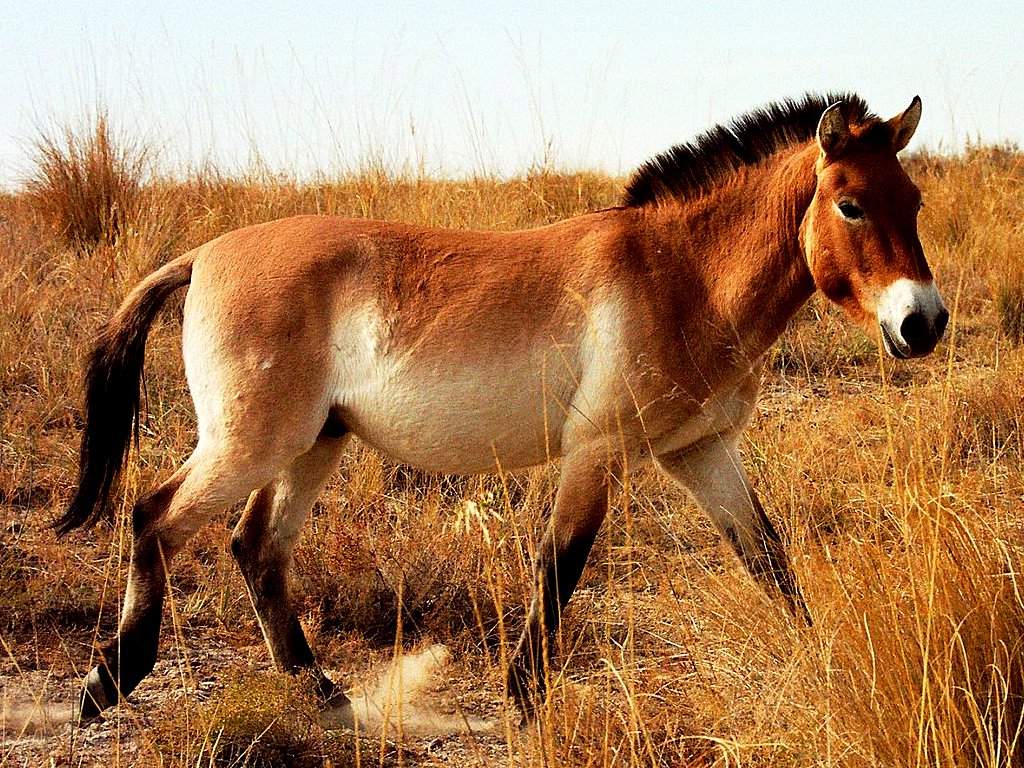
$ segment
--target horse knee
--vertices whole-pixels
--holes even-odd
[[[165,516],[178,485],[171,487],[169,483],[165,483],[141,497],[137,500],[132,509],[131,517],[133,537],[137,541],[145,538],[151,534],[156,524]]]

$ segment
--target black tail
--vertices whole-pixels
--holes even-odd
[[[137,285],[99,335],[89,358],[85,376],[85,426],[81,441],[77,489],[65,512],[52,524],[60,536],[80,527],[93,525],[106,511],[111,492],[127,458],[133,435],[137,444],[142,378],[146,342],[150,326],[169,294],[190,283],[193,258],[188,254],[169,263],[150,275]]]

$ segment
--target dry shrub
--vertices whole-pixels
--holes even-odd
[[[214,765],[278,766],[286,764],[298,766],[321,764],[322,745],[318,733],[317,713],[312,703],[315,699],[301,688],[297,679],[284,675],[263,675],[254,673],[241,676],[228,684],[226,688],[200,711],[200,731],[204,733],[206,742],[203,746]],[[202,760],[202,751],[195,758]]]
[[[34,143],[36,171],[25,182],[25,191],[38,213],[71,248],[78,249],[104,244],[112,245],[134,225],[141,209],[143,194],[143,179],[150,167],[152,152],[145,144],[114,135],[105,112],[101,110],[83,127],[66,126],[41,135]]]
[[[417,485],[410,485],[410,469],[392,465],[376,454],[365,450],[349,461],[339,489],[348,498],[347,508],[332,507],[333,493],[316,512],[299,548],[297,570],[315,630],[326,635],[352,631],[375,645],[392,645],[397,629],[409,641],[423,636],[450,637],[466,630],[487,642],[495,639],[498,619],[507,609],[518,612],[528,579],[526,542],[533,537],[546,500],[537,498],[549,488],[542,482],[528,484],[526,479],[459,479],[440,476],[419,476]],[[521,489],[530,485],[535,497],[523,497]],[[521,503],[511,509],[512,498]]]
[[[697,668],[691,677],[677,671],[675,684],[666,685],[649,670],[625,678],[636,688],[640,709],[646,696],[658,698],[641,723],[654,744],[662,742],[659,734],[676,734],[671,745],[702,740],[716,748],[716,765],[875,767],[955,766],[965,768],[1003,768],[1024,764],[1021,742],[1024,711],[1024,608],[1018,578],[1022,563],[1021,551],[1011,548],[988,521],[956,501],[914,504],[923,488],[911,488],[901,508],[889,510],[885,524],[872,532],[842,535],[826,546],[800,542],[791,549],[815,625],[797,626],[776,608],[766,604],[746,579],[732,571],[710,575],[699,584],[702,595],[695,604],[675,609],[666,602],[660,610],[682,626],[666,630],[673,647],[685,648]],[[700,616],[699,631],[684,629],[689,616]],[[659,764],[642,757],[625,764]]]
[[[524,764],[547,764],[563,766],[583,766],[592,764],[595,744],[602,744],[602,757],[613,765],[640,765],[652,768],[694,768],[715,765],[716,751],[710,739],[702,738],[696,724],[702,719],[694,713],[692,701],[672,690],[645,691],[627,687],[636,680],[648,681],[655,669],[623,669],[617,665],[615,672],[607,672],[584,682],[569,682],[559,685],[540,714],[536,740],[532,746],[537,751]]]
[[[0,632],[9,632],[21,624],[28,621],[32,599],[28,590],[31,581],[29,570],[31,563],[31,557],[15,543],[7,540],[7,536],[0,534]]]
[[[36,536],[9,530],[0,533],[0,635],[11,639],[38,638],[39,631],[50,632],[56,628],[86,630],[96,627],[101,612],[102,586],[82,568],[81,560],[66,553],[38,546]],[[103,629],[112,627],[109,615]]]
[[[936,445],[947,445],[946,455],[963,466],[972,464],[984,466],[999,459],[1018,465],[1024,457],[1024,370],[1012,367],[963,383],[952,392],[946,419],[934,422],[932,439]]]

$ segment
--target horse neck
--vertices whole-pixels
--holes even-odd
[[[816,180],[814,169],[818,154],[816,146],[812,144],[779,153],[773,160],[745,170],[731,182],[688,205],[684,203],[674,231],[682,248],[689,252],[690,269],[696,271],[707,290],[710,315],[735,356],[751,362],[759,358],[780,336],[790,319],[816,290],[800,243],[799,228],[814,195]],[[697,242],[701,245],[698,253],[691,244]]]

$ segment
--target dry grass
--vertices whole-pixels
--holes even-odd
[[[815,620],[814,628],[797,628],[748,581],[683,494],[656,475],[638,471],[618,499],[562,630],[552,669],[552,694],[537,727],[521,735],[500,723],[497,734],[444,758],[416,741],[401,747],[338,741],[318,730],[302,683],[250,670],[266,663],[247,599],[226,547],[228,519],[215,523],[177,562],[163,655],[181,668],[169,693],[144,683],[116,738],[125,763],[256,765],[292,759],[359,761],[471,765],[1018,766],[1024,674],[1020,523],[1024,496],[1024,353],[1019,349],[1020,277],[1024,268],[1024,155],[1010,148],[971,147],[960,157],[917,156],[910,165],[926,196],[921,237],[955,315],[949,338],[935,357],[910,364],[893,364],[832,308],[816,298],[796,319],[769,361],[760,416],[748,435],[745,458],[771,514],[785,532]],[[170,255],[237,226],[303,211],[370,216],[456,227],[511,228],[543,223],[613,203],[620,182],[598,174],[540,173],[506,181],[485,178],[460,181],[367,174],[306,184],[278,178],[225,179],[208,170],[180,181],[149,179],[134,162],[148,153],[114,148],[102,122],[93,135],[42,144],[40,175],[24,192],[0,198],[0,633],[6,651],[5,682],[54,668],[69,681],[86,667],[94,631],[111,632],[125,569],[123,522],[58,545],[46,529],[73,481],[82,355],[92,332],[136,280]],[[455,654],[445,693],[469,708],[499,703],[503,661],[528,599],[530,555],[558,477],[554,468],[474,480],[424,477],[357,446],[315,510],[298,554],[307,628],[327,666],[359,676],[393,650],[429,639],[447,644]],[[154,329],[147,364],[149,399],[141,453],[129,476],[124,503],[180,462],[192,447],[193,419],[181,372],[177,309]],[[251,668],[215,673],[212,698],[201,703],[195,689],[203,673],[180,661],[220,640]],[[72,732],[64,731],[47,748],[68,750]],[[24,760],[20,745],[0,759]]]
[[[209,701],[197,706],[194,702],[185,702],[188,713],[159,721],[152,735],[153,745],[158,755],[171,764],[264,768],[286,765],[296,768],[312,768],[326,764],[342,766],[354,763],[355,739],[329,739],[320,727],[312,687],[303,681],[287,675],[245,672],[237,675]]]
[[[68,125],[40,135],[34,146],[36,171],[24,184],[25,194],[38,214],[70,248],[89,248],[101,243],[112,244],[125,235],[138,220],[144,197],[143,181],[153,159],[147,145],[115,136],[105,113],[101,112],[80,127]]]
[[[999,285],[996,296],[997,309],[999,314],[1001,328],[1004,334],[1015,343],[1020,344],[1024,339],[1024,275],[1016,274],[1006,278]]]

